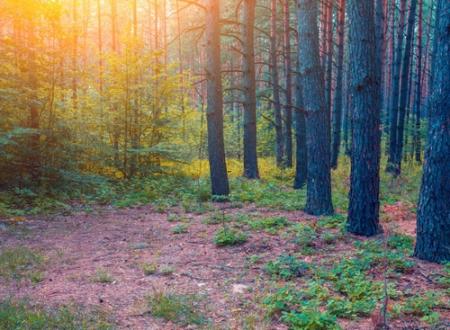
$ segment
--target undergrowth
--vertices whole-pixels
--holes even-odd
[[[15,302],[7,300],[0,302],[0,329],[28,330],[33,329],[39,329],[58,330],[62,329],[71,330],[103,330],[115,328],[106,315],[98,311],[86,311],[79,307],[73,306],[64,306],[54,309],[46,309],[41,307],[31,306],[24,302]]]

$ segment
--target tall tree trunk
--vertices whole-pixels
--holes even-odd
[[[337,169],[341,140],[342,113],[343,99],[343,73],[344,51],[345,14],[345,0],[340,0],[339,5],[337,29],[338,43],[337,70],[336,83],[336,87],[334,99],[333,124],[333,137],[331,167]]]
[[[255,9],[256,0],[244,0],[243,5],[243,23],[242,27],[243,45],[243,60],[242,65],[243,75],[244,101],[243,105],[244,109],[244,133],[243,137],[244,149],[244,177],[251,179],[255,179],[259,178],[257,158],[257,137],[256,114],[256,85],[255,68],[254,37]]]
[[[296,84],[295,109],[294,113],[295,125],[296,147],[296,164],[294,185],[294,189],[299,189],[303,188],[307,181],[307,156],[305,111],[303,98],[302,79],[299,73],[297,73],[296,78]],[[297,72],[301,71],[300,70],[300,62],[297,58]]]
[[[285,119],[284,133],[285,159],[284,163],[285,167],[292,168],[292,78],[291,57],[290,24],[290,15],[289,0],[284,0],[284,32],[285,54],[285,66],[286,88],[286,97],[285,112],[284,121]]]
[[[78,21],[77,8],[78,4],[77,0],[72,0],[72,25],[73,23],[72,30],[72,106],[74,110],[78,110],[78,83],[77,79],[78,59]]]
[[[302,85],[304,92],[304,104],[306,116],[306,128],[308,161],[307,186],[307,196],[306,213],[317,215],[329,214],[333,213],[333,209],[331,197],[330,154],[329,135],[330,133],[328,129],[324,87],[324,81],[323,70],[320,60],[319,52],[318,9],[318,2],[315,0],[298,0],[299,44],[300,73],[302,77]]]
[[[403,151],[403,145],[405,126],[405,117],[408,99],[408,88],[410,81],[409,76],[411,65],[411,53],[416,14],[417,0],[411,0],[410,12],[409,14],[405,48],[401,74],[401,87],[400,94],[399,113],[397,129],[397,138],[395,150],[395,157],[393,162],[395,170],[395,174],[397,175],[401,173],[401,167]]]
[[[349,210],[347,226],[348,231],[355,234],[367,236],[375,235],[381,231],[379,223],[379,174],[380,152],[380,88],[379,81],[380,75],[377,70],[382,69],[377,65],[376,54],[376,40],[374,6],[373,1],[348,0],[348,14],[351,24],[349,28],[349,56],[351,64],[352,119],[353,133],[351,159],[351,182],[349,198]]]
[[[389,136],[389,147],[387,171],[395,175],[399,173],[395,164],[397,141],[399,105],[400,74],[402,56],[404,33],[405,18],[406,4],[406,0],[400,0],[400,15],[397,33],[397,41],[395,46],[396,48],[392,71],[392,79],[393,83],[390,110],[390,118],[389,125],[390,123]]]
[[[102,16],[101,5],[100,0],[97,0],[97,20],[98,28],[97,32],[98,40],[97,39],[99,56],[98,64],[99,76],[98,75],[99,82],[99,86],[100,102],[102,102],[103,90],[103,44],[102,23]]]
[[[275,148],[276,156],[276,162],[278,168],[283,166],[284,149],[283,140],[283,132],[280,97],[279,82],[277,47],[277,0],[271,0],[271,20],[270,43],[271,72],[272,87],[273,93],[273,101],[274,111],[276,142]]]
[[[206,67],[207,91],[207,119],[208,141],[208,150],[212,191],[212,196],[221,196],[229,194],[229,187],[227,169],[225,158],[223,123],[223,98],[221,74],[221,57],[220,34],[220,0],[209,0],[208,7],[206,13],[206,30],[205,28],[207,62]]]
[[[423,0],[419,0],[418,30],[417,47],[417,64],[416,68],[417,76],[416,86],[415,103],[414,107],[415,109],[415,120],[413,140],[414,155],[416,162],[421,162],[421,139],[420,135],[421,125],[421,109],[422,87],[422,53],[423,31]]]
[[[450,183],[449,179],[450,167],[450,58],[450,50],[450,1],[440,0],[439,10],[436,14],[439,16],[435,34],[437,41],[434,59],[435,75],[433,79],[432,94],[429,110],[429,117],[428,138],[425,156],[425,161],[417,215],[417,238],[414,255],[421,259],[437,262],[450,262]]]
[[[328,20],[327,25],[327,42],[326,64],[325,71],[325,83],[327,110],[328,119],[327,121],[329,125],[329,130],[331,130],[331,111],[332,89],[333,57],[334,55],[334,33],[333,22],[334,4],[334,0],[327,0],[327,5],[326,3],[328,13],[327,16]],[[329,143],[331,146],[331,141]]]
[[[40,130],[39,109],[38,90],[38,83],[36,69],[37,58],[36,47],[35,27],[32,21],[27,22],[28,30],[27,32],[28,36],[28,43],[27,66],[29,95],[28,96],[29,120],[28,127],[33,130],[30,135],[29,144],[30,152],[27,161],[28,172],[31,178],[33,185],[39,185],[41,174],[41,164],[40,137],[41,139]]]

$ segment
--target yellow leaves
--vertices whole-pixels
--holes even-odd
[[[27,221],[27,219],[25,217],[21,216],[17,216],[9,218],[8,222],[10,222],[12,224],[16,224],[21,223]]]
[[[114,173],[115,177],[115,178],[119,179],[123,179],[125,176],[123,172],[119,170],[118,170]]]

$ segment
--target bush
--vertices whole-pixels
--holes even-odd
[[[222,247],[223,246],[230,246],[244,244],[247,240],[248,238],[246,234],[242,232],[225,227],[223,227],[216,232],[214,238],[214,243],[218,246]]]

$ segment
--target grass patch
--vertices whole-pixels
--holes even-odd
[[[30,249],[23,247],[18,247],[16,248],[10,248],[6,249],[0,253],[0,277],[8,279],[18,280],[25,278],[32,280],[34,282],[39,282],[44,278],[41,272],[44,261],[44,257],[38,253],[35,252]]]
[[[188,233],[188,225],[184,224],[179,224],[177,225],[171,229],[172,233],[175,234],[183,234]]]
[[[249,221],[247,222],[251,229],[256,230],[263,230],[271,233],[275,233],[279,230],[288,226],[291,225],[291,224],[286,217],[278,216],[274,216],[276,217],[269,217],[258,220]]]
[[[110,284],[115,281],[112,275],[108,273],[105,269],[99,268],[101,269],[97,269],[93,277],[93,281],[97,283]]]
[[[200,297],[196,295],[187,295],[169,294],[161,292],[157,292],[147,298],[148,300],[149,311],[152,316],[176,323],[182,326],[195,325],[202,325],[208,321],[200,311]]]
[[[9,329],[22,330],[39,329],[58,330],[63,329],[72,330],[99,330],[114,329],[113,325],[108,321],[106,315],[99,312],[87,312],[79,308],[71,306],[64,306],[57,309],[45,309],[41,307],[32,307],[23,302],[4,301],[0,303],[0,329]]]

